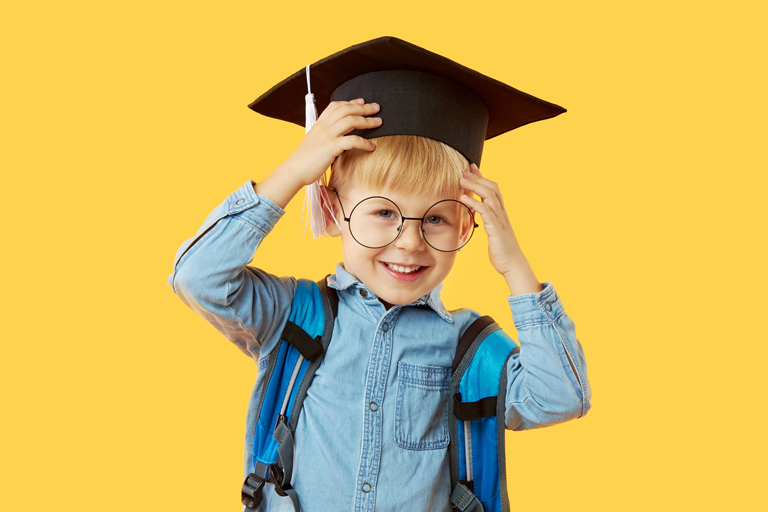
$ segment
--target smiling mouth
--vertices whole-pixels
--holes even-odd
[[[427,268],[424,266],[403,266],[386,262],[382,262],[390,269],[394,271],[398,272],[402,274],[409,274],[417,272],[423,268]]]

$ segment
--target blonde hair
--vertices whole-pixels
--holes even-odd
[[[332,171],[329,186],[338,190],[361,185],[373,188],[388,189],[407,192],[414,195],[440,192],[451,198],[458,198],[463,192],[472,195],[460,187],[460,179],[469,165],[468,160],[455,149],[441,142],[426,137],[411,135],[393,135],[369,139],[376,144],[376,149],[370,151],[354,148],[339,155],[331,167]]]

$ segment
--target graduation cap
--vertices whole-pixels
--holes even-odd
[[[556,116],[566,111],[563,107],[537,98],[439,55],[395,37],[380,37],[342,50],[302,69],[279,83],[247,106],[255,112],[302,126],[306,125],[305,95],[309,92],[307,78],[311,75],[311,88],[318,111],[323,111],[331,101],[349,101],[362,97],[367,103],[376,102],[382,107],[377,115],[383,119],[380,127],[350,132],[368,138],[402,134],[423,136],[443,142],[459,151],[472,163],[480,164],[484,141],[524,125]]]
[[[349,134],[370,138],[392,135],[416,135],[438,140],[459,151],[471,163],[480,164],[484,141],[524,125],[556,116],[566,111],[563,107],[537,98],[430,51],[395,37],[381,37],[346,48],[307,66],[279,83],[248,105],[255,112],[302,126],[308,131],[317,116],[317,110],[322,111],[333,101],[349,101],[363,97],[367,103],[377,102],[381,107],[377,115],[383,120],[379,127],[353,131]],[[315,215],[313,210],[313,233]]]

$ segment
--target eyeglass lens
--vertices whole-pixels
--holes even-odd
[[[400,211],[393,201],[380,197],[372,197],[364,200],[357,205],[350,215],[349,227],[353,237],[362,245],[371,248],[383,247],[393,242],[398,236],[403,225],[403,219]],[[474,223],[469,208],[461,202],[454,200],[444,200],[433,205],[424,215],[421,225],[425,241],[435,249],[446,252],[456,250],[466,244],[474,231]]]

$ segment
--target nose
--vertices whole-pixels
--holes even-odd
[[[412,251],[420,248],[425,244],[421,230],[421,219],[416,220],[410,219],[406,219],[397,238],[394,243],[395,246],[401,249]]]

